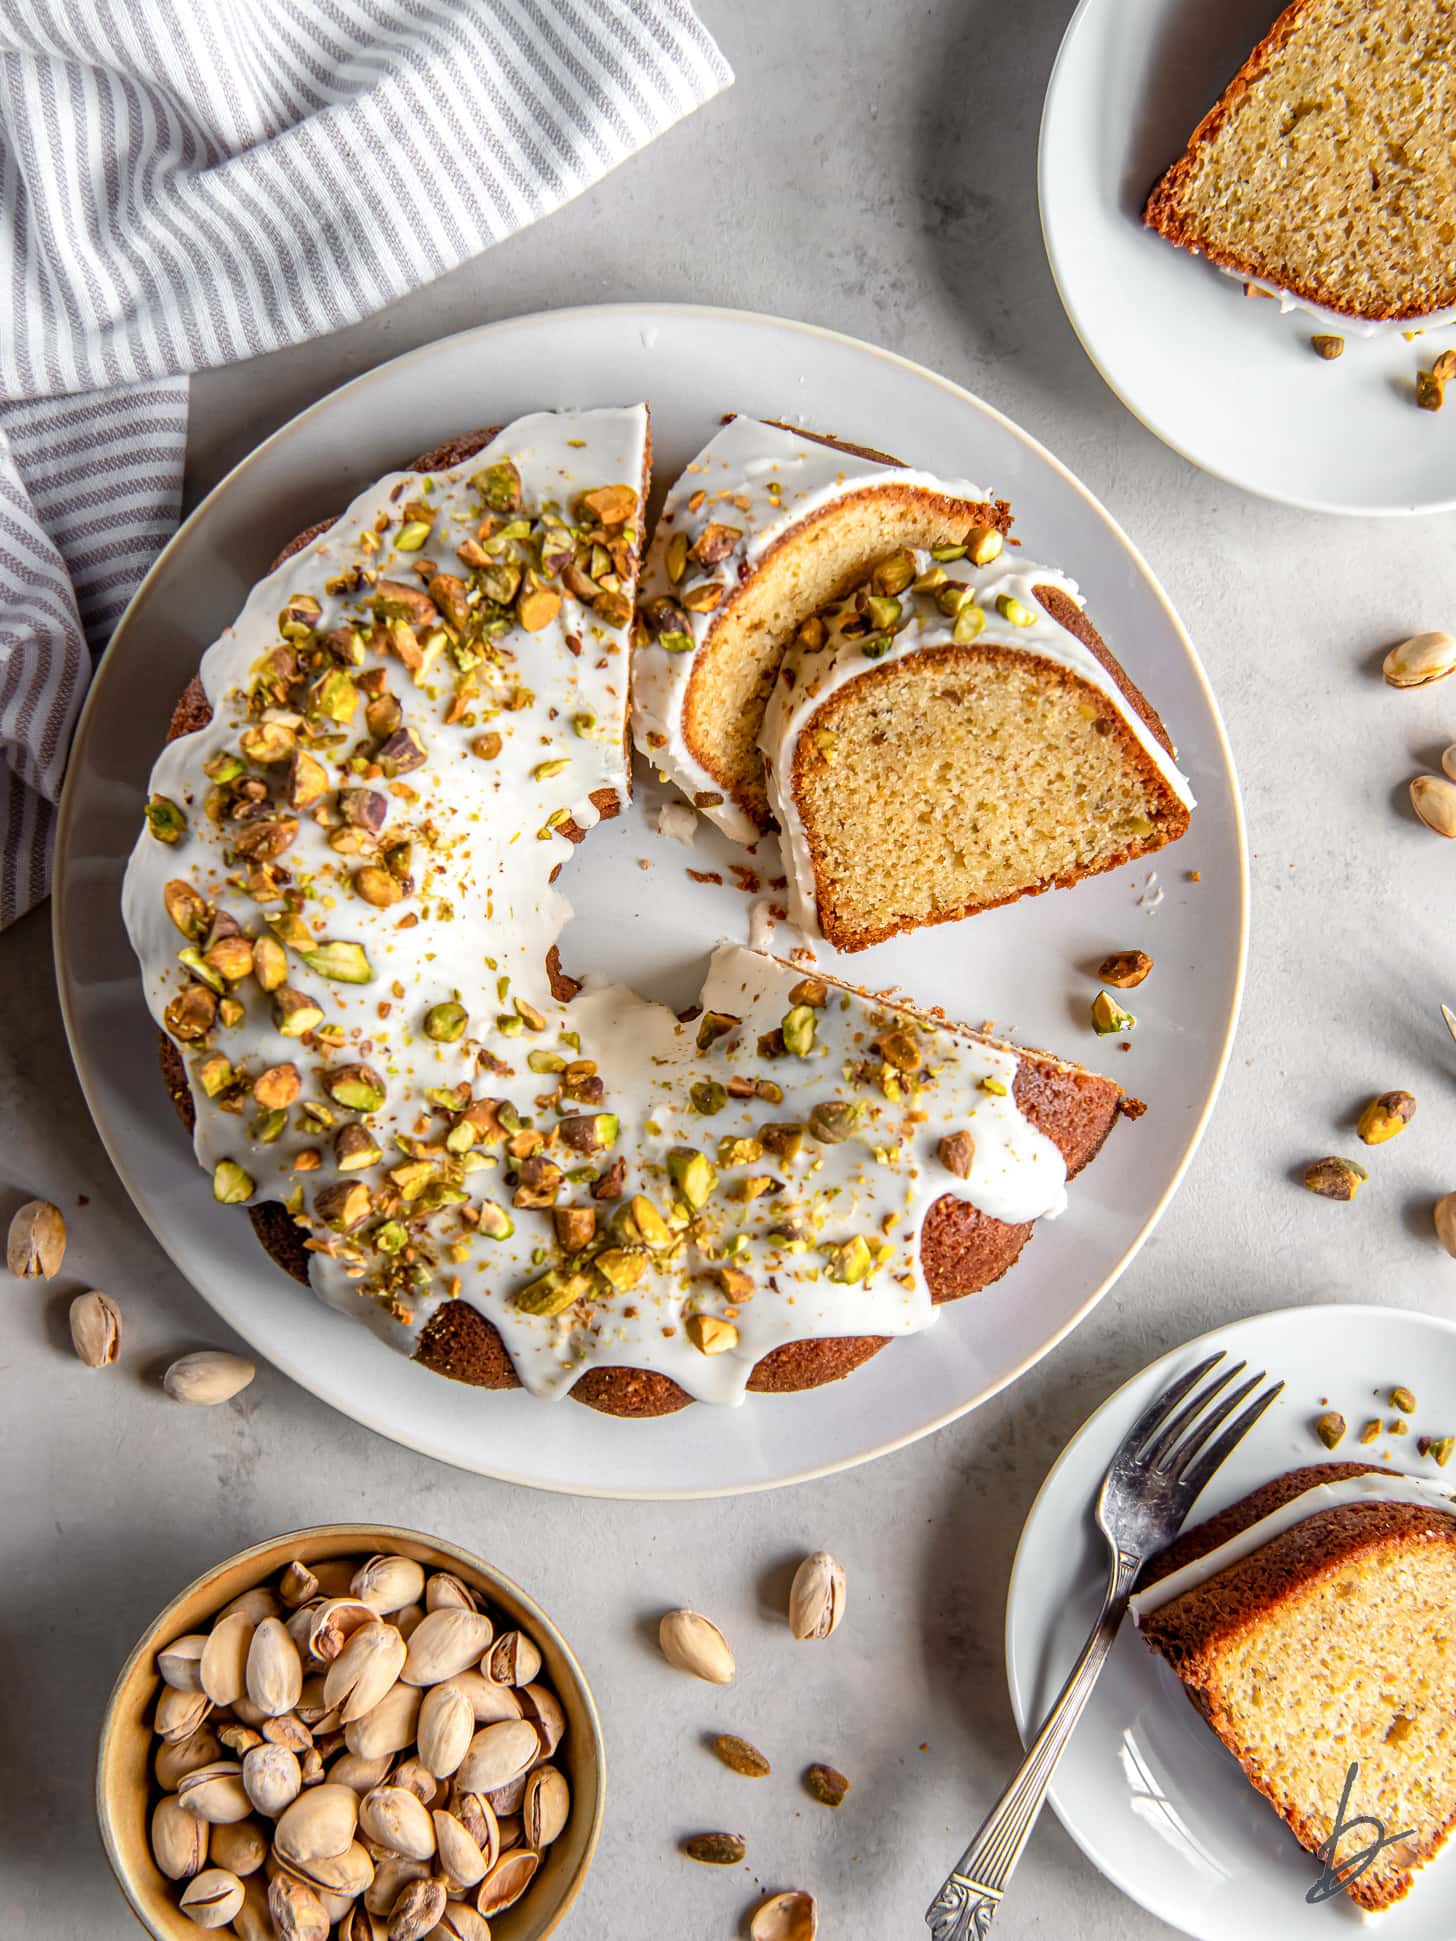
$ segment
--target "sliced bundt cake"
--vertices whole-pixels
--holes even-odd
[[[878,558],[897,548],[960,546],[973,528],[1009,530],[1010,509],[977,486],[903,468],[893,458],[772,423],[735,416],[717,434],[669,491],[643,571],[641,615],[633,668],[633,718],[636,746],[700,810],[736,840],[751,841],[770,821],[757,733],[780,659],[801,621],[852,586]]]
[[[761,728],[769,798],[780,827],[793,916],[800,927],[852,952],[921,925],[946,921],[1108,870],[1174,841],[1187,830],[1193,799],[1160,719],[1102,643],[1070,579],[1014,557],[994,529],[984,529],[971,547],[887,555],[853,595],[804,623],[782,663]]]
[[[1283,1475],[1180,1538],[1149,1566],[1132,1608],[1145,1639],[1173,1667],[1199,1712],[1307,1850],[1320,1856],[1360,1907],[1377,1911],[1406,1896],[1416,1868],[1440,1849],[1456,1822],[1456,1503],[1429,1481],[1351,1463],[1317,1465]],[[1361,1818],[1336,1851],[1329,1849],[1344,1799],[1346,1822]],[[1372,1817],[1384,1842],[1357,1876],[1353,1868],[1371,1845]]]
[[[1319,308],[1370,321],[1419,318],[1456,306],[1456,17],[1449,0],[1293,0],[1251,55],[1150,195],[1144,220],[1164,237],[1235,273]]]
[[[714,952],[699,1011],[681,1017],[603,979],[574,983],[556,953],[569,908],[551,884],[577,841],[626,800],[629,630],[649,457],[648,414],[641,408],[534,415],[443,448],[366,489],[342,515],[293,542],[211,649],[176,710],[125,887],[125,913],[163,1045],[165,1079],[220,1201],[245,1209],[278,1264],[432,1371],[486,1388],[524,1387],[629,1416],[812,1386],[848,1373],[893,1337],[930,1326],[939,1302],[987,1285],[1014,1263],[1037,1218],[1062,1210],[1066,1180],[1094,1156],[1125,1103],[1116,1083],[729,944]]]

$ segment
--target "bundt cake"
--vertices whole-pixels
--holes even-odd
[[[768,826],[770,815],[757,736],[780,660],[801,622],[857,583],[877,559],[902,547],[960,547],[974,528],[1009,530],[1010,509],[976,486],[907,469],[886,455],[740,415],[729,420],[669,490],[643,571],[642,612],[633,672],[633,731],[638,748],[700,811],[735,840],[749,843]]]
[[[803,624],[781,665],[760,733],[770,803],[780,827],[792,918],[805,933],[852,952],[923,924],[947,921],[1111,869],[1174,841],[1187,830],[1193,798],[1158,716],[1112,657],[1084,613],[1075,584],[1057,571],[1023,562],[988,528],[972,557],[942,563],[927,552],[900,550],[882,559],[853,595]]]
[[[1370,1817],[1387,1840],[1363,1871],[1343,1882],[1351,1901],[1379,1911],[1406,1896],[1416,1868],[1442,1848],[1456,1819],[1456,1501],[1431,1482],[1354,1463],[1331,1463],[1299,1469],[1277,1478],[1181,1536],[1147,1567],[1132,1608],[1145,1640],[1175,1671],[1199,1712],[1306,1849],[1335,1869],[1352,1864],[1371,1843]],[[1362,1819],[1333,1854],[1329,1848],[1352,1764],[1358,1767],[1345,1817]]]
[[[1157,183],[1146,205],[1145,221],[1171,242],[1305,306],[1357,321],[1429,319],[1456,306],[1456,21],[1449,0],[1292,0],[1195,130],[1184,153]]]
[[[627,799],[628,648],[649,454],[647,412],[637,409],[536,415],[444,448],[365,491],[337,520],[294,541],[208,655],[178,707],[126,877],[124,912],[162,1039],[165,1077],[219,1201],[245,1206],[278,1264],[435,1371],[482,1386],[573,1396],[619,1415],[661,1415],[695,1398],[732,1403],[748,1390],[798,1390],[847,1373],[894,1336],[928,1326],[937,1302],[985,1286],[1012,1265],[1038,1217],[1064,1205],[1065,1181],[1096,1153],[1124,1103],[1119,1087],[1080,1068],[875,999],[762,953],[727,944],[714,952],[700,1007],[683,1019],[621,987],[568,977],[556,949],[570,907],[551,885],[572,843]]]

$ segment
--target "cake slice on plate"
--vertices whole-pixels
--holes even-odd
[[[1456,24],[1448,0],[1293,0],[1191,136],[1186,150],[1154,187],[1144,220],[1168,240],[1302,304],[1371,322],[1428,317],[1456,306]]]
[[[1076,585],[1059,571],[1022,561],[988,528],[969,552],[944,562],[924,550],[884,556],[853,595],[805,623],[781,665],[760,733],[771,804],[781,828],[792,915],[802,929],[850,952],[926,924],[948,921],[1120,866],[1186,833],[1194,800],[1160,718],[1112,656],[1084,612]]]
[[[1456,1502],[1429,1481],[1342,1462],[1290,1471],[1180,1537],[1148,1567],[1132,1608],[1145,1639],[1172,1667],[1205,1720],[1308,1851],[1349,1872],[1373,1842],[1369,1819],[1378,1821],[1385,1841],[1361,1873],[1344,1881],[1349,1899],[1374,1912],[1406,1896],[1417,1868],[1440,1850],[1456,1821]],[[1349,1832],[1333,1853],[1328,1845],[1340,1819],[1342,1799]]]
[[[779,662],[801,621],[857,583],[880,556],[899,547],[961,547],[974,529],[1009,530],[1010,509],[978,486],[905,468],[887,456],[773,423],[735,416],[716,435],[670,489],[643,570],[638,634],[633,663],[633,730],[637,748],[709,818],[736,841],[752,842],[770,820],[757,737]]]

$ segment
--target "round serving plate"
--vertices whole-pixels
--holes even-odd
[[[128,1192],[180,1270],[259,1352],[344,1413],[415,1448],[478,1472],[557,1490],[621,1496],[723,1495],[805,1479],[881,1455],[955,1418],[1020,1374],[1087,1313],[1143,1242],[1187,1165],[1225,1067],[1245,958],[1246,861],[1235,777],[1217,708],[1191,644],[1140,555],[1082,485],[1024,432],[957,386],[880,349],[799,323],[689,306],[616,306],[549,313],[485,326],[418,350],[362,377],[303,412],[236,468],[183,525],[142,586],[97,674],[75,742],[58,836],[54,921],[59,984],[73,1053],[94,1118]],[[977,479],[1012,501],[1028,556],[1071,571],[1104,635],[1168,720],[1201,804],[1190,835],[1164,859],[843,959],[820,959],[868,988],[900,985],[917,999],[1107,1068],[1151,1108],[1143,1120],[1117,1126],[1102,1156],[1074,1186],[1067,1216],[1042,1227],[1005,1281],[945,1310],[927,1333],[892,1344],[846,1382],[794,1396],[752,1397],[736,1412],[697,1406],[658,1421],[615,1421],[575,1404],[464,1389],[425,1371],[315,1301],[274,1267],[237,1211],[215,1205],[157,1075],[156,1042],[119,914],[120,884],[173,700],[283,543],[382,474],[456,432],[543,407],[631,402],[650,400],[658,492],[701,447],[727,409],[788,419],[897,452],[918,465]],[[561,943],[568,968],[616,975],[681,1008],[696,998],[708,950],[723,937],[746,941],[754,896],[737,891],[728,864],[750,862],[768,897],[778,867],[772,838],[748,859],[703,825],[692,849],[655,831],[661,787],[639,771],[638,800],[569,859],[559,882],[577,912]],[[1110,949],[1145,947],[1159,966],[1134,1004],[1140,1023],[1127,1054],[1089,1030],[1090,968]],[[723,874],[724,885],[693,883],[687,868]]]
[[[1312,1428],[1326,1404],[1344,1414],[1351,1428],[1334,1459],[1383,1462],[1456,1489],[1456,1481],[1416,1448],[1419,1432],[1443,1435],[1456,1414],[1456,1323],[1418,1312],[1371,1306],[1322,1305],[1279,1310],[1220,1328],[1159,1358],[1109,1398],[1068,1443],[1040,1490],[1022,1532],[1007,1598],[1006,1657],[1013,1710],[1024,1740],[1038,1729],[1087,1634],[1106,1586],[1106,1548],[1092,1521],[1092,1500],[1118,1443],[1157,1393],[1216,1348],[1287,1385],[1209,1483],[1188,1520],[1199,1523],[1279,1474],[1331,1459]],[[1284,1941],[1325,1941],[1355,1932],[1365,1918],[1342,1894],[1311,1904],[1306,1897],[1320,1879],[1319,1863],[1302,1850],[1194,1709],[1170,1668],[1149,1650],[1129,1620],[1120,1632],[1057,1770],[1049,1799],[1074,1841],[1113,1883],[1157,1917],[1200,1941],[1241,1941],[1276,1934]],[[1456,1929],[1456,1853],[1449,1848],[1419,1873],[1408,1898],[1379,1916],[1379,1933],[1393,1941],[1447,1941]],[[1418,1404],[1409,1436],[1360,1447],[1354,1432],[1373,1415],[1390,1420],[1389,1391],[1394,1384],[1414,1386]],[[1368,1830],[1352,1831],[1338,1851],[1348,1861],[1369,1841]],[[1357,1779],[1348,1818],[1360,1812]]]
[[[1045,97],[1039,156],[1039,195],[1047,257],[1068,316],[1092,362],[1128,409],[1172,448],[1206,471],[1259,495],[1310,510],[1369,515],[1436,512],[1456,507],[1456,445],[1448,418],[1413,406],[1414,378],[1451,333],[1408,342],[1398,328],[1364,339],[1351,327],[1245,296],[1239,282],[1147,229],[1140,217],[1150,189],[1281,11],[1280,0],[1081,0],[1066,32]],[[1309,342],[1317,331],[1345,335],[1347,347],[1338,362],[1322,361]]]

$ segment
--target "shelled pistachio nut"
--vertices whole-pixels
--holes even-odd
[[[1358,1123],[1358,1135],[1365,1144],[1385,1143],[1399,1134],[1410,1122],[1416,1112],[1416,1101],[1408,1091],[1395,1090],[1384,1093],[1370,1100],[1361,1112]]]

